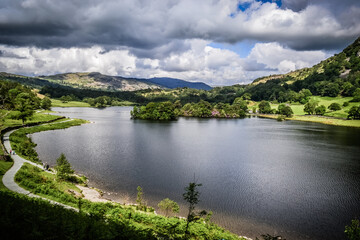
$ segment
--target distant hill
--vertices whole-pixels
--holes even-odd
[[[146,79],[143,81],[149,82],[162,86],[166,88],[170,88],[170,89],[187,87],[189,88],[206,90],[210,90],[213,88],[208,85],[202,82],[190,82],[178,79],[172,78],[167,78],[163,77],[165,78],[154,78]]]
[[[112,76],[104,75],[100,73],[96,72],[92,72],[88,73],[66,73],[47,76],[39,76],[39,78],[55,83],[75,88],[88,89],[93,89],[107,91],[133,91],[145,89],[158,89],[163,87],[161,86],[150,82],[140,81],[137,79],[124,78],[119,76]]]
[[[104,75],[100,73],[96,72],[91,72],[89,73],[69,73],[59,74],[48,76],[39,76],[39,78],[53,82],[63,85],[70,86],[76,88],[81,88],[102,90],[109,91],[133,91],[145,89],[176,88],[181,88],[186,87],[190,88],[199,89],[210,90],[211,87],[201,82],[190,82],[178,79],[170,78],[156,78],[146,79],[130,78],[126,78],[119,76],[112,76]]]

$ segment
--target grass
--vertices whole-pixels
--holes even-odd
[[[4,185],[2,181],[3,175],[12,167],[13,163],[13,162],[4,161],[0,160],[0,191],[8,190],[7,189]]]
[[[317,101],[320,105],[324,105],[327,110],[324,116],[307,115],[303,110],[304,108],[304,104],[294,103],[290,104],[291,107],[295,115],[291,118],[287,118],[287,120],[294,120],[301,121],[314,122],[331,125],[353,127],[360,127],[360,120],[347,120],[348,112],[352,106],[356,106],[360,105],[360,103],[356,102],[349,102],[352,99],[352,97],[326,97],[314,96],[310,99]],[[343,109],[336,111],[332,111],[326,108],[332,103],[338,103]],[[260,115],[263,117],[276,119],[278,115]],[[272,109],[277,109],[280,104],[270,104]],[[347,107],[343,107],[344,102],[348,102],[350,103]],[[258,103],[255,105],[258,106]]]
[[[77,207],[78,199],[73,192],[77,192],[77,194],[81,196],[81,191],[74,183],[67,181],[60,181],[56,180],[56,175],[47,172],[37,167],[27,163],[24,163],[20,170],[15,174],[15,180],[20,186],[29,191],[40,196],[62,203],[69,205],[73,207]]]
[[[17,113],[16,111],[12,111],[2,110],[0,113],[2,117],[1,118],[1,129],[3,129],[7,127],[18,126],[22,126],[22,121],[20,120],[16,120],[11,118],[13,115]],[[28,123],[44,122],[53,120],[61,118],[61,117],[53,115],[47,114],[43,114],[47,112],[43,111],[43,112],[39,112],[35,113],[31,119],[25,122],[25,124]]]
[[[63,103],[62,101],[55,99],[51,99],[52,105],[52,107],[91,107],[90,104],[86,103],[87,102],[74,101],[70,101],[66,103]]]

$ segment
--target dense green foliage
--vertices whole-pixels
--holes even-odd
[[[162,102],[158,103],[154,102],[149,103],[145,106],[139,107],[135,106],[131,112],[132,118],[158,120],[172,120],[177,119],[178,116],[194,117],[207,118],[213,117],[218,118],[234,118],[245,117],[248,109],[247,107],[247,103],[244,99],[237,98],[232,105],[222,103],[212,104],[208,102],[202,100],[197,103],[188,103],[182,106],[179,100],[174,103],[168,102]]]
[[[20,85],[22,84],[6,81],[0,80],[0,108],[4,109],[13,110],[17,109],[20,111],[31,110],[38,109],[40,105],[40,99],[36,95],[36,94],[32,92],[30,88]]]
[[[151,102],[145,106],[139,107],[135,106],[131,113],[132,118],[139,119],[163,120],[173,120],[177,118],[177,114],[175,113],[175,109],[174,105],[170,102],[161,102],[159,103]]]

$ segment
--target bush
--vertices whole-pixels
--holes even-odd
[[[316,106],[315,111],[316,115],[324,115],[326,111],[326,107],[323,105],[321,105],[317,107]]]
[[[259,113],[262,113],[267,114],[272,113],[272,110],[269,102],[265,101],[261,101],[258,107],[259,109]]]
[[[349,102],[344,102],[343,105],[343,107],[345,107],[349,106]]]
[[[349,110],[348,115],[348,117],[346,118],[351,119],[360,119],[360,106],[354,106]]]
[[[340,104],[336,103],[331,103],[328,107],[328,109],[334,111],[341,110],[341,108]]]

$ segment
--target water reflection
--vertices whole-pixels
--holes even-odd
[[[175,122],[154,122],[129,119],[130,108],[115,107],[101,110],[85,108],[56,109],[63,115],[87,119],[95,123],[68,129],[34,134],[33,139],[38,145],[37,149],[41,158],[53,164],[60,153],[64,152],[76,170],[87,175],[93,184],[108,191],[122,193],[128,193],[134,198],[138,184],[143,188],[149,204],[156,206],[161,199],[168,197],[182,203],[181,195],[186,184],[193,179],[194,174],[204,184],[201,190],[201,208],[214,210],[214,221],[239,233],[254,237],[262,233],[281,234],[290,239],[324,239],[343,239],[344,226],[353,218],[360,215],[360,129],[336,127],[324,125],[291,121],[281,122],[266,119],[250,118],[237,120],[233,119],[226,120],[182,118]]]

